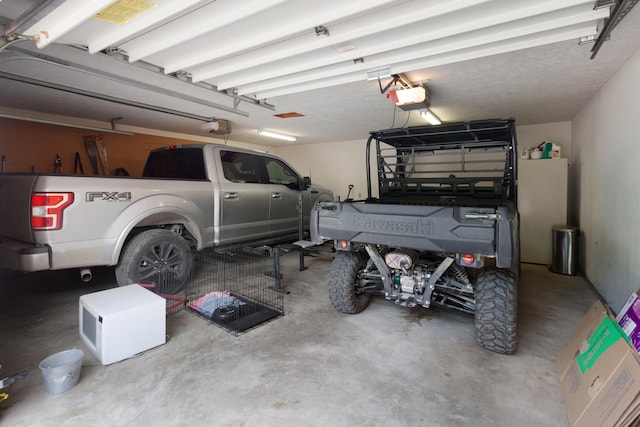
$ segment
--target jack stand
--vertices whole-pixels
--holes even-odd
[[[268,253],[272,261],[272,270],[265,275],[273,277],[275,281],[275,285],[269,288],[277,292],[287,294],[290,292],[282,287],[282,276],[280,264],[280,246],[273,247],[265,245],[257,248],[253,248],[252,251],[263,251]]]

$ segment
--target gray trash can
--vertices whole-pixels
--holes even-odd
[[[556,273],[568,275],[576,275],[577,265],[577,243],[578,231],[576,227],[568,226],[562,227],[554,227],[552,231],[553,235],[552,261],[551,270]]]

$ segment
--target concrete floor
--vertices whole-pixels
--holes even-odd
[[[50,272],[21,275],[0,272],[0,379],[27,368],[29,377],[2,390],[11,396],[0,404],[0,424],[10,426],[340,426],[568,426],[554,359],[597,297],[583,278],[553,274],[545,266],[523,265],[519,297],[519,350],[513,357],[491,353],[476,345],[472,315],[442,309],[402,308],[379,297],[360,315],[345,315],[334,310],[328,300],[326,280],[330,259],[318,257],[306,257],[306,271],[299,272],[297,254],[283,256],[284,284],[291,293],[285,297],[285,315],[236,337],[184,310],[170,316],[167,321],[168,343],[131,359],[108,366],[99,365],[78,338],[77,302],[80,295],[116,286],[112,269],[97,270],[93,282],[84,285],[71,272]],[[79,384],[63,394],[47,395],[38,366],[44,357],[75,346],[86,351]]]

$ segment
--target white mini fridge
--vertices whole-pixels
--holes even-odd
[[[568,158],[558,159],[518,160],[518,207],[520,218],[521,262],[538,264],[551,265],[552,261],[553,235],[553,228],[567,225],[568,183]]]

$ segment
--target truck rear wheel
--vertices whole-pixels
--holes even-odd
[[[475,326],[478,343],[487,349],[498,353],[507,354],[515,353],[517,346],[517,277],[512,271],[495,268],[487,268],[479,273],[476,284],[476,291]]]
[[[123,286],[136,283],[155,284],[159,293],[168,294],[174,294],[182,288],[188,278],[193,262],[193,258],[189,246],[185,240],[174,232],[162,229],[153,229],[142,232],[131,239],[127,244],[121,256],[120,261],[116,269],[116,279],[119,286]]]
[[[358,292],[359,283],[358,272],[366,266],[366,258],[363,254],[356,252],[352,252],[338,251],[331,265],[329,276],[329,294],[330,302],[336,310],[349,314],[356,314],[361,312],[369,305],[370,295]]]

